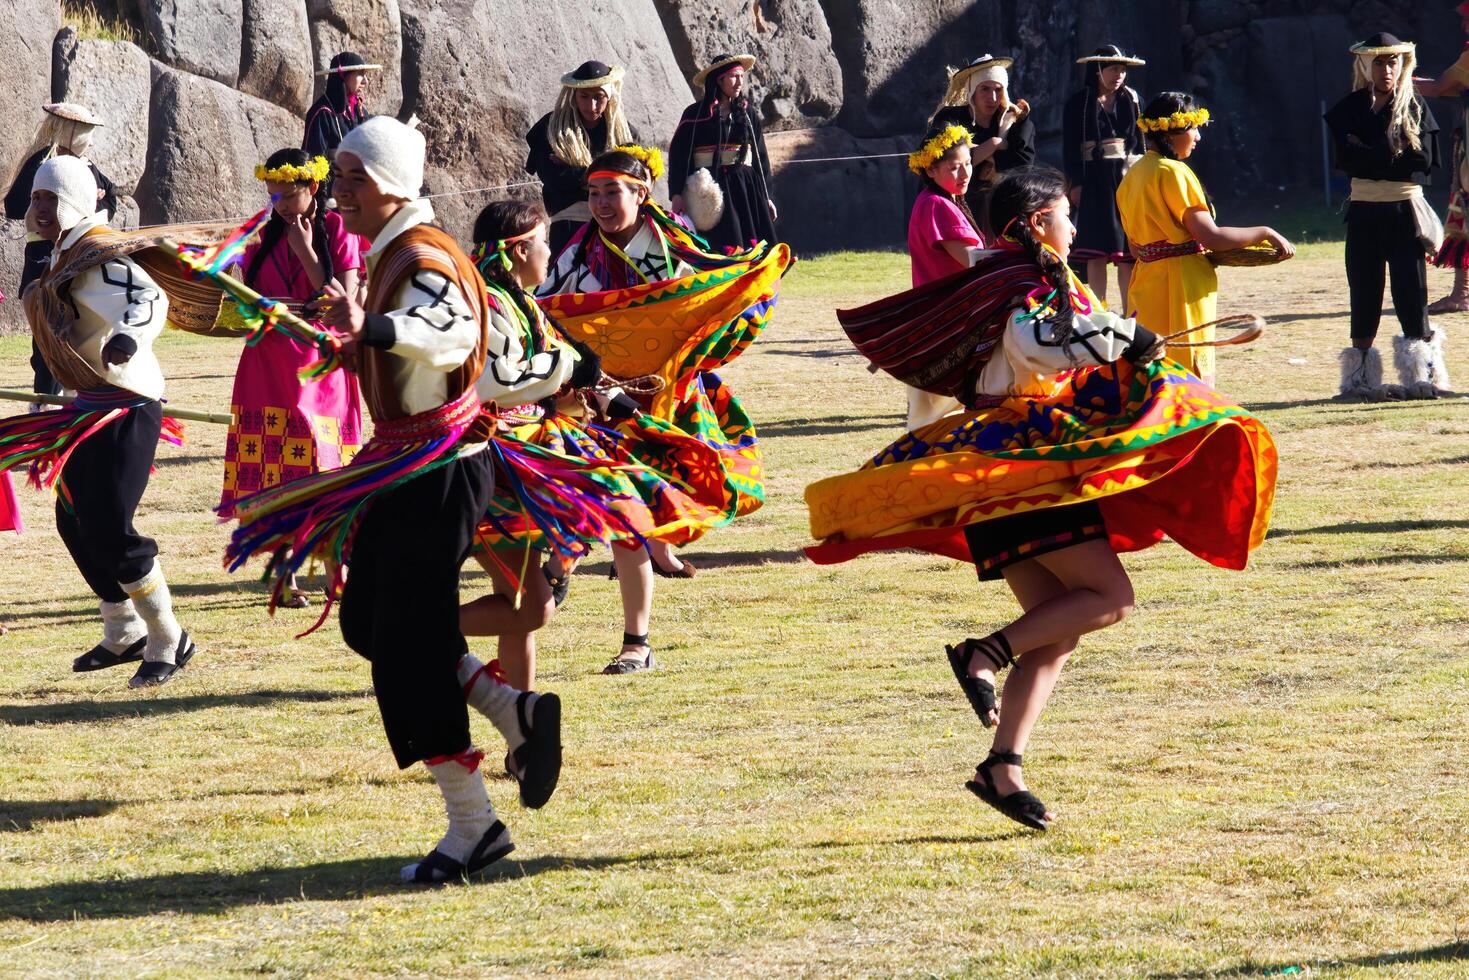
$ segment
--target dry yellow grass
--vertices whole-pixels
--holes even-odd
[[[614,589],[589,568],[542,639],[543,683],[567,700],[567,765],[559,794],[543,812],[520,811],[505,780],[490,787],[521,847],[496,878],[466,889],[402,891],[395,870],[441,833],[438,799],[421,770],[396,771],[381,735],[365,669],[330,628],[295,643],[303,612],[266,619],[257,585],[218,568],[226,531],[210,522],[224,432],[198,424],[186,449],[164,449],[139,525],[159,537],[181,615],[202,647],[194,667],[154,695],[128,693],[123,673],[70,675],[66,661],[94,641],[94,604],[59,546],[40,495],[25,490],[26,537],[0,537],[0,618],[12,627],[0,647],[0,972],[21,975],[472,975],[564,971],[593,975],[872,974],[1034,976],[1464,975],[1469,972],[1469,781],[1463,761],[1469,694],[1465,569],[1469,559],[1469,417],[1464,400],[1369,406],[1332,403],[1346,305],[1339,244],[1271,269],[1225,270],[1223,312],[1259,310],[1273,323],[1262,343],[1221,354],[1222,387],[1261,413],[1279,440],[1283,468],[1274,531],[1247,573],[1222,573],[1167,545],[1126,559],[1141,601],[1133,619],[1082,643],[1026,757],[1032,786],[1062,817],[1048,836],[1026,835],[960,788],[987,743],[942,662],[942,642],[1001,624],[1015,612],[1009,594],[953,562],[904,553],[823,569],[803,561],[805,484],[853,465],[897,434],[903,397],[895,382],[867,374],[841,338],[831,311],[900,288],[908,274],[902,256],[835,256],[796,267],[774,326],[727,374],[760,424],[770,477],[766,507],[696,546],[697,580],[661,584],[653,634],[665,669],[621,680],[597,676],[620,633]],[[170,336],[163,347],[177,405],[223,409],[235,355],[228,343]],[[21,341],[0,339],[0,385],[25,383]],[[1451,318],[1450,358],[1465,376],[1469,347]]]

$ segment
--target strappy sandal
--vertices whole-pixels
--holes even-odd
[[[555,576],[551,573],[549,565],[541,565],[541,572],[550,587],[555,607],[559,608],[565,600],[569,592],[569,573],[559,576]]]
[[[146,647],[146,636],[119,652],[114,652],[100,644],[72,661],[73,672],[89,672],[108,668],[127,663],[141,661]]]
[[[311,604],[308,592],[302,588],[290,588],[288,597],[278,604],[279,608],[292,609],[301,609],[308,608]]]
[[[412,877],[404,877],[404,882],[411,884],[434,884],[463,883],[513,851],[516,846],[506,838],[505,843],[497,845],[501,837],[506,835],[506,826],[497,819],[486,832],[470,855],[466,862],[461,863],[435,849],[414,865]]]
[[[984,727],[993,727],[988,715],[998,708],[995,685],[988,680],[971,676],[968,671],[975,656],[982,655],[989,661],[995,671],[999,672],[1015,662],[1008,642],[1002,634],[997,632],[984,639],[967,638],[960,646],[946,646],[945,650],[953,672],[962,690]]]
[[[549,801],[558,783],[562,762],[562,747],[560,739],[561,705],[555,693],[540,693],[528,719],[525,706],[532,692],[522,692],[517,700],[516,712],[524,742],[512,752],[507,760],[507,769],[519,785],[520,802],[527,808],[539,809]]]
[[[634,659],[626,652],[619,653],[601,672],[605,675],[622,675],[655,669],[655,663],[653,649],[649,643],[647,634],[640,635],[624,633],[623,646],[641,646],[647,649],[646,657]]]
[[[129,683],[130,688],[157,686],[167,683],[176,673],[184,669],[197,651],[186,630],[181,635],[173,663],[143,661]]]
[[[1049,823],[1045,818],[1046,808],[1044,802],[1027,790],[1021,790],[1003,796],[998,792],[991,770],[996,764],[1022,765],[1022,756],[1018,753],[991,751],[987,759],[976,767],[976,779],[965,782],[965,787],[986,803],[1007,817],[1029,828],[1044,831],[1048,829]]]

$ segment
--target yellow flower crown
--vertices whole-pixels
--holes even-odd
[[[288,182],[292,183],[308,181],[323,182],[330,173],[330,165],[324,156],[316,156],[305,165],[297,166],[288,164],[269,169],[263,164],[257,164],[254,169],[254,175],[258,180],[272,182]]]
[[[964,127],[956,124],[947,126],[943,130],[923,144],[920,149],[908,155],[908,165],[910,170],[917,175],[923,175],[927,169],[940,159],[954,146],[969,142],[971,133]]]
[[[1138,118],[1137,127],[1145,132],[1160,132],[1183,131],[1208,124],[1211,118],[1209,110],[1204,107],[1187,112],[1176,112],[1168,116],[1152,118]]]
[[[632,144],[614,147],[614,151],[625,153],[639,160],[645,165],[654,181],[659,180],[665,171],[664,157],[659,149]]]

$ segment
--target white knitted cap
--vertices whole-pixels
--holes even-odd
[[[99,188],[88,164],[82,159],[72,156],[56,156],[44,162],[39,168],[34,179],[32,189],[50,191],[58,197],[57,220],[63,230],[70,230],[84,219],[96,213],[98,204],[97,193]]]
[[[348,133],[337,149],[337,153],[349,153],[357,157],[383,193],[406,200],[418,199],[423,184],[426,148],[424,136],[415,129],[389,116],[372,116]]]

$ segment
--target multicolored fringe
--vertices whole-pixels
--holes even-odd
[[[415,478],[458,459],[458,441],[480,416],[481,406],[473,389],[452,404],[399,420],[377,422],[375,434],[351,462],[340,468],[303,477],[237,500],[232,513],[240,520],[225,553],[225,567],[234,572],[257,553],[273,555],[264,575],[275,578],[270,607],[273,612],[290,577],[313,557],[325,561],[329,578],[326,602],[319,620],[299,636],[309,635],[323,624],[344,582],[353,538],[362,516],[373,500]]]
[[[245,344],[255,346],[270,330],[280,332],[305,345],[316,348],[322,359],[301,369],[298,375],[302,381],[316,380],[341,367],[341,339],[328,331],[322,330],[295,314],[286,303],[261,295],[224,271],[236,263],[249,240],[254,237],[269,219],[272,208],[267,207],[249,219],[218,244],[205,247],[189,245],[175,246],[174,253],[179,262],[196,279],[209,278],[234,300],[240,329],[246,331]]]
[[[152,400],[123,389],[101,389],[80,392],[72,404],[55,410],[45,411],[0,420],[0,472],[29,466],[28,482],[37,489],[53,489],[71,455],[77,447],[109,424]],[[184,439],[184,426],[177,420],[165,417],[159,440],[182,446]]]

